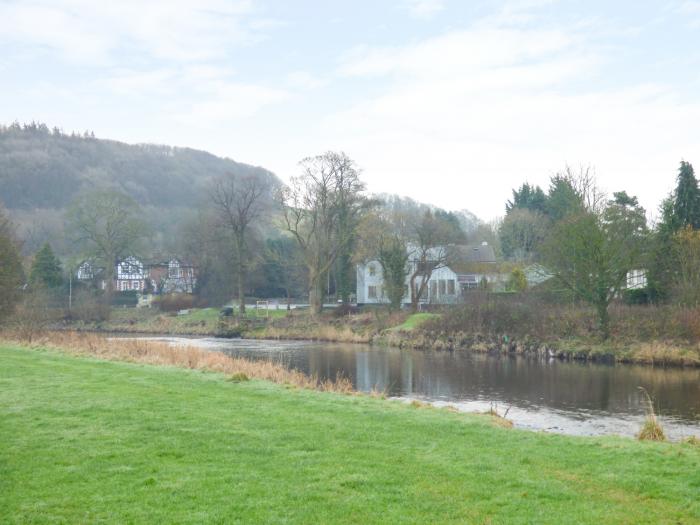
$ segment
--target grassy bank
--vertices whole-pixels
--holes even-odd
[[[259,381],[230,382],[224,374],[89,359],[52,352],[0,345],[0,468],[0,516],[9,523],[84,522],[136,522],[447,523],[696,523],[700,518],[700,449],[691,445],[641,443],[627,439],[565,437],[498,428],[487,418],[416,407],[367,397],[322,393]]]
[[[191,309],[185,314],[180,315],[174,312],[162,312],[156,309],[142,308],[113,308],[109,320],[85,322],[73,321],[64,325],[72,330],[79,330],[113,332],[166,334],[181,335],[219,335],[227,332],[237,324],[234,319],[224,319],[222,324],[219,308],[209,308]],[[286,316],[286,310],[269,310],[266,315],[253,309],[248,309],[244,318],[247,322],[265,319],[276,319]]]

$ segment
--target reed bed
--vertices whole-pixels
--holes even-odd
[[[108,338],[100,334],[62,331],[58,332],[46,332],[34,337],[30,345],[17,334],[10,331],[0,333],[0,339],[37,348],[53,348],[72,355],[87,356],[114,361],[122,361],[161,366],[167,366],[222,373],[239,379],[243,377],[267,381],[306,389],[347,394],[355,393],[352,383],[347,377],[339,376],[332,380],[328,379],[322,380],[316,377],[307,375],[297,370],[289,369],[280,364],[269,361],[256,361],[226,355],[222,353],[189,346],[172,346],[164,342],[129,339]]]

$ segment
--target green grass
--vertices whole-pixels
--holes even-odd
[[[440,317],[439,314],[427,313],[414,313],[409,316],[402,324],[392,328],[391,330],[400,331],[410,331],[418,327],[422,324],[428,320],[433,319]]]
[[[188,314],[180,315],[173,313],[164,313],[156,309],[140,308],[114,308],[111,313],[110,320],[99,325],[100,329],[110,331],[181,334],[192,334],[211,335],[219,332],[220,308],[211,308],[189,309]],[[287,316],[287,310],[282,307],[278,310],[269,310],[269,319]],[[250,319],[265,318],[262,312],[256,312],[254,308],[248,308],[245,317]]]
[[[54,352],[0,346],[0,520],[4,523],[551,523],[700,523],[700,448],[690,445],[643,443],[621,438],[576,438],[496,428],[483,416],[470,416],[360,396],[346,396],[293,389],[258,381],[233,382],[218,374],[70,357]]]

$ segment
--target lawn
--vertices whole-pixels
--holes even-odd
[[[410,331],[418,327],[423,323],[428,320],[433,319],[440,317],[439,314],[429,313],[414,313],[409,316],[402,324],[390,329],[396,331]]]
[[[700,450],[694,445],[643,443],[621,438],[576,438],[497,428],[484,416],[471,416],[361,396],[349,396],[296,389],[259,381],[233,383],[220,374],[72,357],[55,352],[0,346],[0,521],[10,523],[551,523],[700,523]]]

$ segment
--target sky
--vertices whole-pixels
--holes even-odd
[[[98,2],[91,0],[0,0],[0,123],[38,121],[70,131],[92,130],[100,138],[191,147],[270,169],[284,180],[299,173],[298,160],[330,150],[343,151],[356,161],[370,192],[396,193],[452,210],[468,209],[486,221],[501,216],[512,189],[526,181],[546,187],[551,176],[567,167],[592,166],[602,189],[610,193],[624,189],[639,198],[652,215],[672,188],[680,160],[700,163],[700,0],[619,1],[473,0],[169,0]]]

